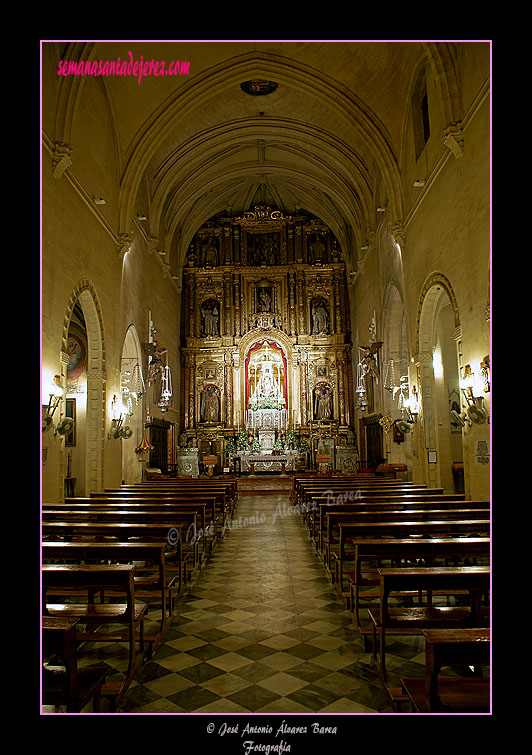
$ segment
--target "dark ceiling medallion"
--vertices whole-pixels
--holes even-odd
[[[261,80],[250,80],[240,84],[241,88],[244,92],[253,96],[261,96],[269,94],[276,90],[278,86],[276,82]]]

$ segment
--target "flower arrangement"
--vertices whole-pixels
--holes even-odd
[[[249,444],[245,430],[241,430],[238,434],[236,441],[236,446],[237,450],[243,451],[248,450]]]
[[[280,451],[284,451],[284,445],[283,440],[279,437],[275,442],[273,445],[273,449]]]
[[[303,452],[307,452],[309,449],[307,442],[305,438],[301,438],[298,449],[298,451]]]
[[[297,446],[297,437],[293,430],[289,430],[287,434],[286,443],[288,448],[291,449],[295,449]]]
[[[256,453],[260,452],[262,447],[260,442],[258,438],[254,438],[249,446],[249,450],[252,452]]]
[[[231,438],[228,442],[226,446],[226,453],[228,454],[232,454],[236,453],[237,449],[237,447],[236,442],[234,438]]]
[[[284,399],[278,399],[270,397],[264,397],[259,399],[254,399],[250,404],[250,408],[254,410],[261,409],[275,409],[280,410],[284,408],[285,404]]]

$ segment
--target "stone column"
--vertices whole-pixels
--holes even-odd
[[[106,374],[102,369],[92,368],[87,371],[87,405],[86,436],[87,440],[85,486],[86,496],[90,492],[103,491],[103,451],[106,419],[105,402],[105,396]]]

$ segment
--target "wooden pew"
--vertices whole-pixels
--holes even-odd
[[[100,541],[104,538],[111,538],[118,542],[134,539],[142,542],[149,541],[166,542],[169,549],[175,553],[176,571],[178,579],[178,590],[180,594],[186,584],[186,564],[183,559],[182,552],[182,525],[177,522],[171,524],[163,523],[158,524],[133,522],[132,523],[116,522],[60,521],[43,521],[41,525],[43,540],[57,541],[62,539],[71,541],[75,539],[86,541],[91,538]],[[169,565],[168,572],[172,571]]]
[[[166,562],[166,542],[107,542],[90,540],[85,542],[59,541],[44,541],[41,546],[42,563],[57,561],[63,563],[78,562],[90,563],[108,561],[127,564],[136,561],[148,562],[144,567],[135,567],[134,580],[135,594],[137,598],[159,596],[161,600],[161,612],[160,631],[157,637],[148,637],[148,633],[144,632],[144,637],[152,643],[152,650],[158,644],[171,624],[173,612],[173,600],[172,591],[176,577],[168,576]]]
[[[296,502],[298,497],[299,492],[305,484],[315,482],[322,482],[325,480],[333,481],[334,480],[351,480],[355,485],[359,482],[366,482],[370,484],[376,480],[375,475],[367,473],[362,474],[352,473],[348,473],[328,474],[324,475],[311,471],[307,472],[298,472],[293,475],[291,479],[291,486],[289,498],[292,502]]]
[[[479,676],[440,676],[443,667],[490,666],[490,629],[444,629],[442,630],[424,630],[425,646],[425,678],[402,678],[401,682],[403,689],[410,700],[412,712],[419,713],[481,713],[490,711],[490,678]]]
[[[299,482],[295,485],[292,499],[295,504],[300,505],[304,502],[306,493],[314,491],[317,495],[328,490],[358,490],[363,489],[368,491],[375,490],[396,490],[401,491],[426,489],[427,485],[414,485],[410,482],[406,483],[394,481],[370,480],[364,481],[360,480],[338,479],[329,479],[323,480],[308,480]]]
[[[489,523],[490,509],[447,509],[431,508],[429,509],[392,509],[388,510],[382,509],[367,511],[360,510],[350,511],[332,511],[325,508],[325,531],[321,552],[326,568],[334,579],[334,570],[332,569],[333,549],[338,542],[339,547],[338,557],[341,561],[345,561],[345,542],[344,547],[340,547],[340,538],[335,539],[335,533],[340,531],[340,526],[353,524],[384,525],[389,522],[400,523],[416,523],[416,534],[423,534],[424,531],[428,532],[429,528],[423,529],[423,523],[440,521],[458,524],[463,520],[470,522],[480,521]],[[481,531],[485,531],[485,525],[480,525]]]
[[[170,532],[174,524],[179,523],[184,534],[181,546],[183,562],[188,564],[189,556],[192,556],[191,570],[198,568],[206,557],[208,529],[206,523],[208,518],[204,504],[187,505],[161,504],[133,504],[126,502],[107,501],[103,499],[94,503],[90,500],[72,505],[67,503],[58,505],[54,508],[48,505],[43,505],[42,518],[43,522],[62,521],[74,521],[113,522],[166,523]]]
[[[86,624],[94,630],[77,634],[77,640],[103,641],[108,642],[114,640],[128,643],[128,665],[124,686],[129,686],[135,673],[144,659],[146,650],[144,640],[144,620],[148,604],[135,600],[134,575],[134,566],[121,564],[107,565],[67,565],[43,564],[41,568],[43,604],[43,616],[54,616],[78,619],[80,624]],[[97,592],[110,590],[121,592],[125,602],[102,603],[90,602],[90,596]],[[79,591],[79,602],[57,603],[51,600],[55,589]],[[107,624],[116,624],[125,626],[125,632],[99,632],[97,628]],[[137,639],[140,648],[137,652]],[[84,593],[87,597],[83,601]]]
[[[211,513],[212,535],[210,542],[213,550],[224,531],[231,516],[222,495],[191,492],[155,492],[141,491],[134,494],[116,491],[105,493],[91,493],[90,499],[65,498],[65,503],[81,503],[93,500],[139,503],[170,503],[186,505],[206,504],[208,509]]]
[[[95,511],[99,509],[108,510],[155,511],[170,512],[189,511],[196,510],[200,515],[200,521],[199,525],[203,532],[210,532],[213,540],[219,537],[221,521],[217,518],[217,506],[214,498],[198,497],[147,497],[140,496],[136,497],[115,495],[103,496],[85,498],[65,498],[63,504],[43,504],[43,511],[48,511],[54,508],[87,508]]]
[[[100,709],[101,690],[108,672],[107,667],[78,668],[76,627],[79,619],[48,616],[42,616],[42,694],[41,699],[43,705],[66,707],[67,713],[79,713],[92,699],[93,703],[93,712],[98,713]]]
[[[389,634],[404,635],[420,634],[424,629],[432,629],[485,628],[489,627],[489,607],[480,605],[482,596],[489,593],[490,585],[490,566],[471,566],[469,567],[407,567],[379,569],[380,583],[380,601],[378,606],[371,606],[368,610],[373,630],[373,660],[378,668],[383,681],[387,681],[386,660],[386,639]],[[468,591],[470,595],[469,606],[436,606],[431,599],[432,592],[451,593]],[[392,593],[411,592],[426,592],[427,598],[425,605],[407,606],[391,605],[390,597]]]
[[[300,487],[296,501],[296,505],[302,508],[308,507],[310,500],[314,498],[325,500],[330,503],[338,501],[342,496],[344,500],[350,495],[358,497],[371,494],[376,495],[416,493],[428,492],[443,494],[443,488],[436,488],[428,489],[426,485],[414,486],[410,484],[394,483],[385,483],[363,484],[355,485],[349,482],[338,483],[334,482],[327,485],[308,485]]]
[[[310,490],[305,492],[304,501],[299,510],[315,542],[316,532],[316,523],[323,506],[344,506],[364,503],[369,504],[411,502],[429,500],[463,500],[465,496],[457,496],[444,495],[441,489],[426,489],[412,490],[390,489],[386,490],[378,489],[371,490],[362,488],[358,489],[347,488],[342,490],[327,489],[317,494]]]
[[[353,615],[353,622],[356,628],[363,632],[360,622],[360,608],[361,588],[379,585],[378,566],[384,566],[386,561],[394,566],[401,562],[421,562],[425,566],[434,566],[440,561],[447,565],[447,560],[452,560],[455,567],[460,562],[473,559],[489,560],[491,543],[489,537],[457,537],[451,538],[362,539],[354,541],[354,551],[351,569],[346,572],[339,559],[337,563],[338,572],[337,583],[343,596],[344,578],[349,583],[349,595],[348,606]],[[364,593],[364,599],[373,599],[379,596],[379,591],[370,590]],[[367,564],[372,564],[371,569],[367,569]]]
[[[319,552],[323,551],[323,543],[327,535],[327,517],[328,513],[343,512],[347,514],[359,511],[398,511],[405,510],[420,511],[432,509],[445,510],[454,510],[459,509],[471,511],[480,510],[489,510],[489,503],[474,501],[464,501],[448,495],[436,495],[422,496],[401,495],[375,499],[371,497],[363,498],[351,503],[334,504],[320,503],[312,510],[308,525],[310,530],[309,535]]]
[[[123,485],[118,488],[105,489],[104,493],[147,493],[151,492],[155,494],[180,493],[187,493],[185,492],[222,496],[228,510],[231,514],[236,508],[238,497],[238,491],[236,481],[205,480],[199,481],[192,479],[190,480],[179,480],[178,482],[166,483],[159,482],[153,483],[142,482],[131,485]]]
[[[367,504],[398,503],[405,505],[410,502],[430,500],[437,500],[443,502],[450,501],[454,502],[464,500],[466,496],[456,496],[442,493],[440,489],[408,490],[371,490],[361,489],[355,490],[351,488],[341,491],[330,489],[323,491],[316,496],[311,490],[305,496],[304,503],[300,510],[309,529],[315,534],[316,520],[320,518],[320,513],[324,507],[329,507]]]

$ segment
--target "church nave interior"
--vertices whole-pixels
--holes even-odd
[[[418,634],[386,637],[386,663],[372,656],[370,636],[354,624],[348,575],[361,538],[420,539],[417,554],[372,560],[378,568],[456,569],[466,581],[481,640],[489,627],[482,612],[491,608],[483,577],[490,576],[491,492],[490,351],[491,221],[491,41],[66,41],[42,40],[41,45],[41,580],[43,649],[60,640],[75,649],[85,714],[96,700],[102,712],[173,714],[418,714],[404,680],[425,677],[429,655],[452,638],[420,633],[437,629],[447,614],[454,630],[470,630],[473,619],[458,617],[467,600],[436,598]],[[464,688],[472,701],[490,674],[482,657]],[[328,496],[331,506],[316,538],[312,514]],[[119,638],[91,642],[99,620]],[[386,575],[367,615],[384,632],[377,610]],[[423,542],[430,537],[449,550],[425,555]],[[58,685],[65,677],[44,670],[41,685]],[[65,705],[45,704],[41,713],[64,713]],[[413,531],[403,529],[403,509],[412,515]],[[454,550],[454,539],[468,540],[469,550]],[[105,680],[86,670],[104,667]],[[106,609],[93,596],[111,596]]]

